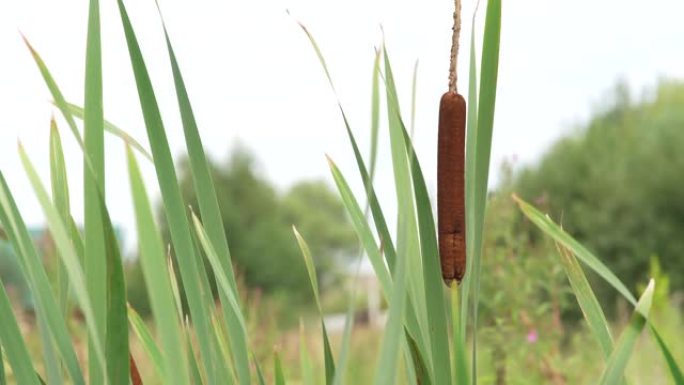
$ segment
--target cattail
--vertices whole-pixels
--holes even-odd
[[[440,100],[438,141],[438,184],[437,188],[439,248],[443,280],[449,283],[453,280],[461,281],[465,272],[466,255],[464,181],[466,103],[464,97],[453,91],[447,91]]]
[[[466,254],[465,201],[464,197],[465,191],[465,141],[466,119],[466,103],[464,97],[457,92],[457,72],[456,68],[461,24],[461,7],[460,0],[455,0],[454,22],[449,73],[449,89],[440,99],[438,138],[438,184],[437,188],[438,202],[438,222],[439,252],[443,279],[448,285],[454,280],[460,282],[465,274]]]

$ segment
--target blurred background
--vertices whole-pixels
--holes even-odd
[[[684,49],[683,3],[675,1],[581,1],[554,3],[537,0],[504,1],[500,66],[485,247],[481,326],[484,383],[499,383],[499,378],[522,378],[515,373],[532,373],[529,383],[581,383],[600,374],[600,359],[590,340],[552,244],[523,219],[509,198],[514,192],[544,210],[593,251],[635,292],[652,276],[659,278],[656,312],[671,342],[684,337],[684,177]],[[260,329],[264,354],[277,344],[295,357],[297,324],[314,310],[306,273],[290,227],[294,224],[313,248],[329,323],[336,326],[349,303],[349,288],[361,284],[359,321],[351,366],[359,366],[357,383],[366,383],[363,362],[374,359],[384,311],[370,270],[362,263],[357,279],[358,244],[331,180],[324,154],[330,155],[348,176],[358,196],[364,196],[336,102],[314,52],[296,21],[304,22],[319,43],[363,151],[369,153],[371,81],[374,50],[385,41],[394,66],[405,119],[413,122],[415,143],[433,196],[435,189],[437,110],[439,97],[446,90],[453,7],[452,1],[291,1],[201,2],[160,2],[212,165],[234,263],[250,310],[250,327]],[[57,111],[19,32],[24,34],[42,56],[69,101],[82,105],[87,2],[24,1],[0,4],[0,166],[50,265],[52,248],[39,207],[21,167],[15,141],[22,141],[43,176],[47,180],[49,119]],[[102,23],[105,117],[146,145],[146,136],[115,1],[102,1]],[[153,0],[127,3],[156,91],[188,204],[194,201],[162,30]],[[107,203],[127,254],[129,300],[143,315],[150,312],[137,258],[134,219],[121,141],[107,137]],[[396,203],[385,127],[381,127],[377,191],[389,219]],[[67,130],[62,129],[76,221],[82,220],[81,154]],[[0,240],[0,279],[15,288],[17,303],[29,311],[33,305],[19,274],[11,249]],[[467,90],[470,31],[475,1],[464,1],[458,88]],[[596,278],[592,282],[608,315],[618,328],[625,323],[630,309]],[[646,357],[630,367],[643,379],[665,377]],[[148,189],[159,199],[153,168],[143,162]],[[481,32],[484,6],[475,19],[475,30]],[[671,346],[680,360],[684,357],[684,346]],[[415,75],[416,104],[410,104]],[[641,350],[655,349],[648,341]]]

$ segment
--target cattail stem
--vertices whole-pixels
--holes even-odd
[[[461,29],[461,0],[455,0],[455,10],[453,15],[454,21],[452,29],[452,42],[450,59],[449,78],[449,91],[453,92],[457,92],[457,61],[459,46],[459,41]]]

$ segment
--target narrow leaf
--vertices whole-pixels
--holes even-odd
[[[473,259],[471,265],[472,274],[473,330],[477,331],[479,291],[481,271],[482,246],[489,172],[498,76],[501,24],[501,0],[489,0],[487,4],[481,63],[481,75],[477,108],[477,123],[475,127],[473,148],[474,152],[471,167],[472,179],[467,178],[466,183],[470,182],[474,191],[470,191],[470,199],[466,198],[466,204],[474,206],[473,218],[467,223],[468,232],[474,232],[474,236],[472,254],[466,256]],[[477,332],[473,336],[471,364],[472,383],[477,385]],[[467,136],[472,134],[469,130]]]
[[[150,161],[153,161],[151,154],[134,138],[125,131],[107,120],[104,120],[104,130],[121,139],[126,144],[141,154]],[[67,110],[72,116],[82,120],[84,119],[84,109],[77,105],[67,102],[66,105]]]
[[[127,152],[129,173],[135,212],[142,268],[150,300],[163,347],[162,354],[166,376],[163,384],[186,385],[190,383],[184,342],[181,323],[176,316],[177,312],[172,293],[171,283],[166,272],[165,256],[161,238],[155,223],[153,214],[146,190],[143,183],[141,174],[134,156],[129,148]]]
[[[655,336],[657,343],[661,350],[665,359],[674,381],[676,385],[684,385],[684,375],[679,367],[676,362],[672,354],[657,330],[650,324],[651,333]]]
[[[338,355],[339,359],[334,375],[332,385],[341,385],[345,383],[345,377],[349,351],[351,340],[351,334],[354,323],[354,310],[355,308],[354,303],[356,293],[353,291],[346,315],[345,326],[342,337],[340,351]]]
[[[334,376],[335,368],[334,360],[331,349],[326,328],[323,318],[323,313],[319,297],[318,283],[315,268],[309,247],[301,235],[293,224],[293,230],[303,256],[314,295],[315,300],[321,322],[322,336],[323,340],[326,382],[327,385],[331,385]]]
[[[162,19],[174,80],[179,109],[181,114],[188,155],[192,172],[192,176],[201,216],[205,224],[208,237],[216,249],[218,255],[223,256],[220,260],[222,270],[236,296],[237,296],[237,285],[235,281],[231,257],[223,221],[218,203],[217,193],[211,175],[188,94],[175,53],[172,46],[165,23]],[[246,335],[233,335],[229,339],[233,353],[239,379],[241,385],[249,385],[251,381]],[[241,314],[232,312],[232,307],[228,306],[228,299],[221,291],[219,295],[228,330],[236,330],[239,326]]]
[[[598,341],[606,358],[608,358],[613,350],[613,340],[608,323],[601,307],[591,288],[581,267],[572,253],[564,246],[557,244],[557,248],[561,257],[561,261],[574,292],[576,298],[592,332]]]
[[[8,361],[11,367],[17,383],[29,385],[38,385],[39,381],[32,363],[31,357],[23,339],[22,334],[16,320],[8,297],[3,284],[0,282],[0,341],[2,346],[6,352]],[[4,381],[4,369],[3,371],[3,383]],[[4,364],[0,360],[0,365]]]
[[[557,242],[568,249],[578,258],[598,274],[610,284],[632,304],[636,306],[636,300],[634,296],[620,280],[617,276],[587,249],[562,229],[547,216],[544,215],[538,210],[515,195],[513,195],[513,199],[517,203],[524,215],[545,233],[551,237]]]
[[[275,385],[285,385],[286,383],[284,374],[281,361],[278,352],[276,352],[274,356],[274,365],[275,381]]]
[[[349,187],[344,177],[332,160],[328,158],[329,167],[343,202],[351,218],[352,223],[361,242],[367,254],[380,283],[385,297],[390,298],[392,282],[386,266],[383,261],[376,243],[370,228],[360,207]]]
[[[43,359],[47,381],[52,385],[59,385],[63,384],[61,365],[51,336],[49,328],[46,323],[47,321],[42,309],[36,309],[37,311],[38,332],[40,336],[42,352],[43,352]]]
[[[405,312],[406,294],[407,256],[400,256],[397,261],[392,291],[389,301],[389,313],[381,346],[379,362],[376,368],[374,383],[377,385],[393,385],[396,381],[396,373],[399,372],[398,367],[398,359],[400,355],[400,345],[404,336],[403,319]]]
[[[2,173],[0,171],[0,220],[4,225],[9,240],[17,256],[22,273],[29,285],[36,301],[37,308],[42,309],[46,318],[46,323],[54,339],[56,347],[65,364],[66,369],[76,385],[84,385],[85,383],[65,322],[64,314],[59,309],[40,258],[26,226],[20,214]]]
[[[256,360],[254,360],[254,362],[257,374],[257,378],[259,385],[266,385],[266,382],[260,366]]]
[[[239,315],[238,320],[240,329],[236,332],[243,334],[243,338],[246,338],[246,328],[244,320],[237,301],[236,294],[231,287],[228,279],[223,271],[217,254],[214,247],[210,242],[206,231],[195,214],[193,213],[192,215],[196,233],[201,244],[207,256],[214,271],[220,289],[226,297],[234,313]],[[237,352],[240,354],[249,353],[247,352]]]
[[[379,130],[380,102],[379,79],[381,52],[380,50],[376,50],[373,68],[372,83],[371,110],[371,128],[370,132],[371,138],[370,143],[369,172],[369,177],[371,184],[374,179],[377,161],[378,139]]]
[[[633,349],[642,330],[646,324],[652,301],[654,289],[654,281],[651,279],[644,293],[637,303],[636,308],[628,325],[623,332],[606,364],[600,382],[601,385],[607,385],[618,384],[621,380],[623,376],[624,370],[631,356]]]
[[[105,341],[107,314],[107,267],[104,232],[104,227],[99,194],[104,200],[105,194],[103,94],[102,83],[102,56],[101,49],[99,0],[90,0],[86,52],[84,106],[84,166],[83,171],[84,205],[85,274],[87,291],[92,306],[94,327],[99,341]],[[105,383],[106,366],[97,359],[98,348],[91,338],[88,343],[89,351],[89,378],[92,385]]]
[[[146,325],[144,320],[139,315],[130,305],[127,305],[127,313],[129,322],[132,329],[140,342],[143,349],[149,357],[157,375],[160,378],[166,378],[166,372],[164,369],[164,361],[160,350],[152,335]]]
[[[123,265],[117,239],[104,202],[101,200],[101,211],[104,215],[105,245],[107,265],[107,323],[106,336],[107,376],[109,385],[129,385],[130,375],[129,342],[127,314],[126,285],[124,277]]]
[[[595,256],[583,246],[568,234],[548,217],[544,215],[535,208],[513,194],[513,198],[527,217],[545,233],[550,236],[559,244],[566,248],[571,252],[612,286],[627,300],[634,305],[636,305],[636,299],[620,279],[616,276]],[[681,368],[677,364],[674,359],[670,360],[672,356],[666,345],[657,343],[665,359],[673,379],[677,381],[683,377]],[[650,325],[651,332],[659,339],[659,334],[655,326]],[[681,385],[678,381],[676,385]]]
[[[405,333],[406,338],[411,354],[413,365],[415,369],[415,379],[410,379],[410,383],[416,383],[422,385],[428,385],[432,384],[430,376],[429,371],[426,365],[421,352],[415,340],[407,333]]]
[[[300,351],[300,361],[303,385],[315,385],[314,374],[310,354],[307,348],[304,325],[300,322],[300,337],[299,341]]]
[[[419,62],[417,59],[414,65],[412,81],[411,94],[411,110],[409,130],[409,134],[412,139],[414,137],[415,123],[416,109],[417,89],[418,66]]]
[[[19,148],[19,154],[26,173],[45,215],[53,239],[59,255],[66,269],[80,307],[86,318],[86,324],[89,336],[89,345],[92,345],[93,353],[93,359],[98,361],[97,367],[102,368],[106,367],[103,336],[99,335],[94,309],[92,305],[92,299],[87,288],[85,276],[73,243],[65,226],[58,212],[52,203],[34,167],[20,143]]]
[[[54,204],[58,211],[64,223],[69,223],[71,218],[70,209],[70,202],[68,184],[65,161],[60,136],[54,118],[51,119],[50,142],[50,170],[52,194]],[[57,297],[60,308],[64,314],[68,314],[68,306],[69,284],[66,270],[62,263],[58,261],[57,268]]]
[[[210,312],[212,302],[207,275],[201,256],[197,255],[192,237],[192,232],[181,194],[173,160],[155,95],[137,38],[122,0],[117,0],[132,67],[135,76],[141,108],[154,161],[157,177],[167,221],[185,292],[202,359],[201,363],[207,376],[209,385],[219,384],[216,371],[215,355],[218,350],[211,328],[210,318],[205,316]]]
[[[468,85],[467,114],[465,186],[466,216],[466,273],[461,284],[461,318],[460,322],[461,328],[461,337],[465,339],[468,316],[470,312],[470,290],[474,276],[473,271],[473,261],[480,258],[479,252],[475,252],[475,244],[477,236],[481,239],[481,233],[475,230],[479,227],[476,216],[475,199],[476,190],[475,185],[475,173],[477,125],[477,116],[478,112],[477,103],[478,94],[477,89],[477,53],[475,43],[475,23],[479,5],[478,0],[471,22],[471,34],[469,60],[469,81]],[[472,306],[478,306],[475,302]],[[466,344],[464,339],[461,343]]]

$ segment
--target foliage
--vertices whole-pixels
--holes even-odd
[[[127,303],[123,265],[101,187],[105,185],[103,135],[105,128],[102,106],[99,2],[90,0],[86,69],[85,140],[81,138],[70,109],[36,50],[30,49],[57,104],[82,147],[87,218],[83,234],[74,224],[68,202],[68,187],[59,134],[53,121],[51,133],[51,185],[54,196],[50,197],[26,152],[19,146],[23,166],[47,219],[60,262],[83,319],[79,330],[87,336],[88,359],[84,362],[72,344],[71,321],[64,310],[61,281],[54,290],[5,179],[0,172],[0,222],[18,258],[20,270],[35,297],[41,353],[34,353],[21,333],[19,318],[14,315],[4,285],[0,285],[0,352],[9,365],[8,378],[22,384],[65,383],[85,384],[87,362],[88,384],[128,385],[137,377],[136,362],[147,360],[153,363],[144,383],[199,385],[266,383],[265,375],[284,385],[292,373],[278,350],[267,365],[261,357],[264,336],[250,328],[233,268],[234,242],[265,233],[249,255],[265,250],[269,242],[283,243],[284,234],[271,233],[284,218],[295,221],[321,186],[303,184],[284,200],[291,209],[282,209],[274,190],[253,176],[248,162],[237,162],[236,173],[245,179],[230,180],[224,197],[217,187],[221,181],[205,156],[185,85],[168,34],[166,39],[199,212],[187,210],[152,84],[137,37],[122,0],[117,1],[145,124],[171,244],[178,256],[171,264],[132,146],[126,150],[142,268],[153,316],[147,325]],[[330,343],[323,318],[319,318],[322,335],[318,343],[325,365],[319,379],[329,385],[348,383],[350,366],[368,365],[376,384],[473,384],[489,382],[478,366],[478,343],[480,290],[491,290],[497,277],[484,273],[485,255],[495,255],[494,266],[508,267],[510,252],[520,245],[506,228],[494,228],[492,241],[484,248],[486,200],[497,82],[502,2],[491,0],[487,6],[479,92],[469,92],[469,103],[476,116],[469,116],[466,168],[469,240],[467,277],[460,287],[445,290],[439,269],[434,217],[421,166],[399,110],[399,99],[386,49],[378,51],[373,79],[384,79],[395,186],[399,205],[396,237],[390,234],[370,175],[341,104],[341,112],[373,217],[369,221],[337,165],[329,159],[332,174],[355,232],[374,268],[389,310],[382,334],[361,339],[378,342],[358,356],[353,341],[355,292],[351,297],[344,329],[336,345]],[[684,384],[681,370],[650,316],[655,284],[650,280],[639,300],[603,262],[548,217],[518,197],[513,198],[526,218],[556,242],[562,266],[593,335],[602,348],[601,384],[619,384],[643,328],[649,328],[676,385]],[[588,284],[579,260],[602,277],[635,308],[630,319],[614,342],[600,305]],[[219,208],[226,195],[253,194],[257,200],[245,204],[252,210],[268,214],[264,224],[236,217],[237,229],[252,229],[235,237],[230,227],[225,231]],[[308,279],[322,317],[312,250],[326,251],[326,242],[311,248],[297,230],[293,231],[305,260],[299,263],[304,281]],[[525,300],[509,305],[495,299],[483,310],[496,321],[481,324],[497,327],[521,316]],[[509,291],[529,297],[559,297],[552,282],[518,289],[526,274],[510,270],[519,276],[506,283]],[[307,348],[301,348],[302,377],[313,383]],[[309,33],[312,44],[332,84],[322,53]],[[291,273],[295,266],[276,259],[281,273]],[[493,340],[494,359],[500,359],[501,338]],[[511,215],[510,206],[492,211],[507,219]],[[318,228],[319,219],[302,220],[303,227]],[[215,281],[218,301],[210,296],[210,278]],[[377,112],[377,84],[374,80],[374,116]],[[0,385],[6,382],[5,371],[0,369]],[[474,62],[472,58],[471,79],[476,79]],[[241,205],[233,204],[231,213],[239,212]],[[377,350],[376,365],[369,357]],[[468,343],[472,353],[466,357]]]
[[[523,170],[516,183],[516,190],[521,196],[538,203],[581,241],[605,259],[606,264],[632,288],[646,280],[649,269],[649,257],[658,254],[664,270],[680,273],[671,275],[672,290],[684,290],[684,238],[680,236],[684,231],[684,184],[680,175],[684,165],[684,152],[680,151],[684,139],[684,108],[684,84],[664,81],[640,100],[634,100],[624,85],[618,86],[610,106],[597,113],[575,133],[557,142],[536,166]],[[605,285],[600,284],[596,288],[600,298],[609,303],[615,302],[616,294]]]
[[[486,231],[484,242],[483,270],[487,272],[487,279],[482,280],[481,288],[480,311],[482,315],[480,349],[489,356],[485,359],[488,366],[487,371],[495,376],[495,383],[505,383],[526,370],[529,383],[553,383],[568,374],[559,363],[563,355],[562,346],[569,327],[564,324],[562,314],[575,307],[570,289],[563,270],[556,257],[557,252],[549,242],[531,242],[529,238],[531,228],[529,223],[518,224],[520,214],[510,197],[513,190],[512,166],[506,163],[501,170],[502,179],[496,191],[490,193],[485,221]]]
[[[225,166],[218,166],[210,162],[209,166],[216,188],[221,215],[237,273],[242,277],[247,288],[262,290],[265,294],[274,293],[300,300],[308,291],[306,271],[301,263],[301,255],[293,236],[291,226],[296,225],[311,247],[320,280],[324,283],[323,289],[336,280],[341,272],[346,272],[348,260],[356,248],[356,239],[341,202],[324,181],[308,181],[298,182],[281,195],[271,183],[259,175],[258,165],[252,155],[244,148],[235,146]],[[181,161],[180,182],[182,193],[187,204],[194,208],[198,207],[197,199],[192,182],[188,161]],[[169,240],[168,231],[164,227],[165,240]],[[161,207],[158,211],[163,215],[164,211]]]

